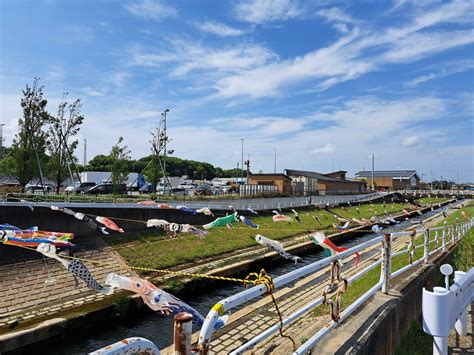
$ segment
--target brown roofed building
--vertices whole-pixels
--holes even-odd
[[[323,174],[315,172],[297,170],[289,169],[285,169],[285,173],[295,182],[303,182],[304,186],[304,192],[308,194],[321,195],[357,194],[363,192],[364,190],[365,183],[359,181],[346,179],[346,171],[339,171],[327,174]]]
[[[394,171],[374,171],[374,183],[377,190],[390,190],[413,189],[419,189],[420,178],[415,170],[396,170]],[[372,171],[360,171],[355,174],[356,178],[365,179],[369,188],[372,184]]]
[[[276,186],[278,192],[280,193],[291,194],[292,192],[291,178],[284,174],[278,173],[264,173],[260,174],[253,174],[249,175],[248,182],[249,185],[269,185]]]

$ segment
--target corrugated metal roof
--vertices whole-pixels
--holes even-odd
[[[286,175],[291,176],[302,176],[314,178],[323,181],[331,182],[348,183],[353,183],[358,181],[353,181],[335,178],[319,173],[315,172],[298,170],[290,169],[285,169]]]
[[[385,171],[374,171],[374,177],[389,177],[401,179],[408,179],[417,174],[416,170],[389,170]],[[372,175],[372,171],[368,170],[370,171],[360,171],[355,174],[355,176],[360,177],[371,177]]]

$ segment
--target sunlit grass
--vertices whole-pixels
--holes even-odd
[[[260,230],[253,229],[239,222],[235,224],[235,228],[231,230],[223,228],[209,230],[209,234],[203,241],[194,236],[187,234],[179,234],[177,238],[170,239],[159,233],[137,234],[121,236],[117,235],[103,237],[130,265],[153,268],[167,268],[239,250],[258,245],[253,238],[257,233],[273,239],[279,240],[293,236],[321,230],[327,230],[328,235],[334,231],[333,223],[338,223],[333,214],[320,210],[298,211],[303,224],[280,222],[273,222],[271,216],[252,218],[253,222],[260,225]],[[410,208],[409,204],[387,204],[385,207],[381,204],[357,206],[360,212],[356,211],[356,206],[344,208],[335,208],[331,210],[346,218],[369,218],[374,215],[374,210],[377,215],[382,215],[385,211],[394,215],[406,208]],[[316,220],[314,216],[318,217],[321,223]],[[286,214],[291,216],[291,212]]]

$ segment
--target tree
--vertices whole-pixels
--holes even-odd
[[[148,157],[146,169],[144,171],[145,178],[151,183],[152,187],[152,192],[156,192],[156,187],[159,181],[162,174],[162,170],[160,162],[159,155],[164,146],[164,133],[156,132],[150,132],[152,137],[151,142],[150,140],[152,154]]]
[[[33,177],[39,176],[42,181],[43,175],[42,167],[47,158],[45,150],[47,134],[42,128],[49,122],[50,116],[46,110],[47,100],[43,98],[43,87],[38,85],[39,79],[35,78],[31,87],[26,85],[26,89],[22,90],[23,96],[21,100],[21,105],[23,112],[23,117],[18,119],[19,130],[14,139],[8,157],[5,158],[0,167],[0,170],[17,180],[23,188],[31,181]]]
[[[50,116],[49,138],[47,146],[50,156],[48,165],[49,177],[55,180],[58,194],[60,186],[66,178],[69,172],[72,176],[71,164],[75,165],[76,159],[74,153],[78,144],[78,140],[74,138],[79,131],[84,118],[81,114],[82,102],[78,99],[71,103],[67,102],[67,93],[65,93],[59,107],[57,117]]]
[[[127,145],[122,145],[123,137],[119,137],[117,143],[112,147],[110,155],[109,155],[111,163],[110,167],[111,175],[111,180],[113,187],[114,193],[119,193],[120,191],[119,185],[125,183],[128,178],[129,171],[128,167],[130,159],[130,152]]]

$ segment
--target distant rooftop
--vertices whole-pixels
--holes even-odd
[[[417,175],[418,177],[416,170],[390,170],[386,171],[374,171],[374,177],[389,177],[401,179],[410,179],[412,176]],[[355,176],[360,178],[363,177],[367,178],[372,176],[372,171],[368,170],[370,171],[360,171],[355,174]]]
[[[315,172],[299,170],[289,169],[285,169],[286,174],[289,176],[303,176],[317,179],[322,181],[333,182],[340,182],[338,183],[345,182],[358,182],[353,180],[341,179],[337,178],[325,175],[325,174]],[[333,173],[344,172],[344,171],[340,170],[342,171],[335,172]]]

